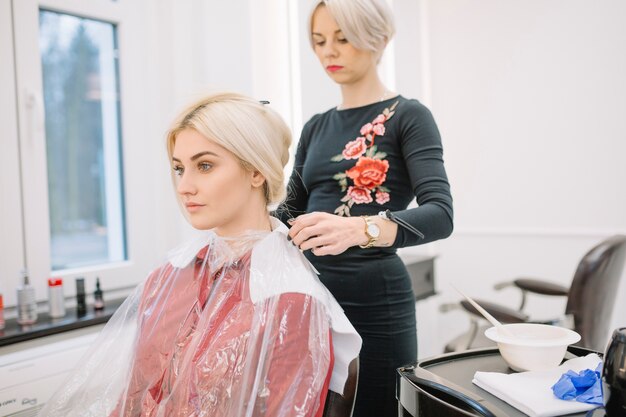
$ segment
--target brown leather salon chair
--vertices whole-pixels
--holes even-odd
[[[358,358],[355,358],[350,364],[348,377],[344,386],[344,391],[343,395],[334,392],[329,390],[326,400],[323,415],[323,417],[351,417],[352,415],[355,402],[358,383],[359,363]]]
[[[477,300],[479,304],[500,321],[504,323],[520,323],[529,321],[529,316],[522,311],[528,295],[532,293],[550,296],[567,296],[567,302],[564,318],[545,322],[571,328],[581,335],[581,340],[577,345],[597,351],[604,351],[607,340],[608,323],[610,322],[626,256],[626,235],[616,235],[602,241],[586,253],[579,263],[569,288],[553,283],[536,279],[526,278],[516,279],[512,282],[495,285],[497,289],[513,286],[521,290],[521,303],[517,310],[509,308],[493,303]],[[484,335],[484,331],[488,326],[478,324],[482,316],[465,300],[460,303],[461,308],[470,313],[471,318],[470,330],[447,344],[444,351],[449,352],[493,345]],[[448,311],[453,307],[449,304],[441,306],[441,311]]]

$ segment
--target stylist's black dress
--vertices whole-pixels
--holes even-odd
[[[439,132],[429,110],[417,101],[399,96],[391,99],[357,108],[342,110],[333,109],[313,117],[304,127],[298,147],[286,208],[278,213],[283,220],[314,211],[334,213],[344,216],[375,215],[382,210],[389,209],[424,234],[424,240],[401,226],[393,247],[362,249],[354,246],[340,255],[317,257],[307,250],[306,255],[320,273],[320,278],[338,300],[350,320],[363,339],[363,346],[360,356],[360,373],[354,417],[391,417],[397,415],[397,402],[395,398],[395,368],[417,360],[417,345],[414,296],[407,271],[396,253],[396,248],[426,243],[449,236],[453,227],[452,200],[442,157],[442,147]],[[415,196],[419,207],[405,209]]]

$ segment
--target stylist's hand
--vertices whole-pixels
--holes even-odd
[[[312,212],[297,217],[289,221],[291,227],[289,234],[294,244],[302,250],[306,250],[311,249],[313,254],[317,256],[334,255],[340,254],[350,247],[367,243],[368,239],[364,232],[365,228],[365,224],[363,219],[359,217],[344,217],[332,214],[321,212]]]

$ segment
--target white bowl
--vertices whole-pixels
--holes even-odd
[[[568,345],[578,342],[581,338],[579,334],[571,330],[556,326],[531,323],[504,324],[503,326],[512,334],[510,336],[494,327],[488,328],[485,332],[485,336],[497,343],[500,353],[510,368],[516,371],[528,371],[548,369],[558,366],[563,359]]]

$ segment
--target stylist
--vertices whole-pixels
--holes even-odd
[[[289,197],[280,215],[291,227],[289,235],[320,273],[320,278],[339,302],[350,320],[363,339],[358,387],[354,417],[397,416],[397,401],[395,397],[395,369],[417,360],[415,303],[410,278],[402,261],[395,252],[397,248],[422,244],[449,237],[453,229],[452,199],[442,156],[443,152],[439,131],[429,110],[418,101],[389,90],[382,82],[377,71],[377,65],[395,30],[391,11],[384,0],[325,0],[317,3],[311,13],[309,23],[310,39],[313,50],[327,75],[341,90],[341,102],[326,112],[313,116],[303,128],[290,181]],[[414,197],[419,207],[406,209]]]

